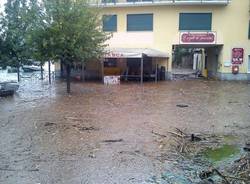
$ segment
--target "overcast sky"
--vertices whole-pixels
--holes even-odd
[[[4,8],[4,3],[5,5],[6,0],[0,0],[0,12],[2,12]]]

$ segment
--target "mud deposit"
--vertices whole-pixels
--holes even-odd
[[[72,95],[66,95],[65,83],[57,82],[50,86],[46,82],[42,83],[38,81],[27,81],[21,84],[19,91],[13,98],[0,98],[0,184],[125,184],[175,183],[186,184],[199,182],[199,173],[204,168],[202,163],[193,161],[187,161],[180,155],[171,151],[170,138],[167,133],[175,127],[190,133],[225,135],[233,135],[228,137],[222,145],[237,145],[237,151],[233,153],[242,152],[242,147],[248,139],[250,134],[250,84],[245,82],[233,82],[197,81],[178,81],[154,83],[146,83],[142,86],[135,83],[124,84],[117,86],[106,86],[96,83],[72,83]]]

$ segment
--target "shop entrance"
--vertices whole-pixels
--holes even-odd
[[[199,45],[201,46],[195,45],[177,45],[173,46],[173,51],[172,70],[173,78],[185,79],[190,78],[216,78],[218,69],[218,62],[222,46],[216,45],[211,46],[211,45],[205,46]]]

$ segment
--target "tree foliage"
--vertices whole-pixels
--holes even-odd
[[[101,20],[97,9],[90,7],[85,0],[7,0],[5,7],[5,12],[0,21],[0,27],[2,31],[0,33],[0,40],[2,56],[2,61],[9,65],[19,67],[21,63],[25,63],[30,59],[38,60],[43,62],[51,60],[56,61],[60,61],[67,66],[68,70],[67,69],[68,78],[70,74],[70,65],[73,63],[78,62],[82,63],[88,60],[98,58],[102,56],[105,45],[105,41],[110,37],[101,30]],[[68,80],[68,87],[70,81]]]
[[[92,59],[98,58],[102,55],[105,46],[105,42],[109,37],[106,33],[102,32],[101,27],[101,21],[100,16],[97,10],[98,9],[90,8],[85,0],[43,0],[43,6],[44,6],[41,26],[33,32],[33,37],[32,41],[35,55],[42,60],[49,60],[60,61],[67,66],[67,74],[69,79],[70,71],[70,65],[75,62],[79,62],[81,63],[87,60]],[[70,81],[68,79],[68,93],[70,90],[69,83]]]
[[[35,34],[34,45],[37,50],[36,51],[42,55],[46,55],[51,59],[58,59],[62,60],[66,64],[70,64],[77,61],[82,62],[89,59],[97,58],[103,54],[104,43],[108,37],[105,33],[101,31],[100,26],[101,26],[100,17],[97,10],[89,7],[84,0],[65,0],[61,1],[57,0],[44,0],[43,2],[44,6],[43,27],[37,30]]]
[[[1,50],[1,58],[2,64],[12,66],[18,67],[27,62],[31,59],[31,51],[28,43],[28,39],[32,31],[34,31],[38,23],[39,18],[36,14],[40,11],[37,11],[38,4],[38,0],[7,0],[7,2],[5,5],[4,13],[0,21],[0,25],[1,29],[0,36],[2,41]]]

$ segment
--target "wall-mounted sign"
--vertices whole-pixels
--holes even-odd
[[[216,33],[214,32],[181,32],[180,35],[180,44],[216,44]]]
[[[232,64],[235,65],[241,64],[243,63],[244,53],[244,49],[242,48],[233,48],[232,51]]]

